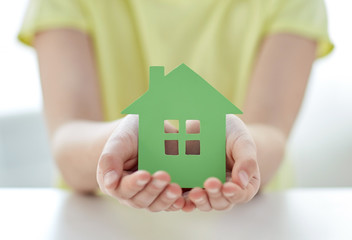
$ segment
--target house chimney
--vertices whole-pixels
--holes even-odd
[[[151,66],[149,72],[149,89],[157,88],[158,83],[159,83],[163,80],[164,76],[164,67],[162,66]]]

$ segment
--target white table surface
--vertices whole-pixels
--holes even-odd
[[[35,240],[46,239],[86,239],[180,239],[270,239],[315,239],[319,240],[326,239],[352,239],[352,189],[299,189],[278,193],[268,193],[260,195],[247,204],[238,206],[226,212],[215,211],[206,213],[197,211],[190,213],[179,212],[175,213],[153,213],[143,210],[134,209],[120,205],[114,200],[105,196],[84,196],[56,189],[10,189],[2,188],[0,192],[0,239],[31,239]]]

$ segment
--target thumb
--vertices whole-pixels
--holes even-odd
[[[117,156],[112,153],[103,153],[100,158],[98,163],[97,174],[97,181],[100,189],[105,193],[109,192],[108,191],[116,189],[119,181],[122,176],[123,172],[123,160],[121,159]]]
[[[251,136],[247,133],[238,137],[235,142],[232,149],[232,156],[234,160],[234,165],[232,171],[232,181],[244,189],[248,187],[253,188],[254,194],[256,193],[259,188],[260,182],[259,169],[257,161],[256,147],[254,142]]]
[[[123,174],[123,170],[124,164],[127,160],[137,158],[138,121],[138,117],[128,115],[130,116],[123,118],[117,128],[113,132],[107,141],[102,152],[98,162],[97,173],[97,181],[100,188],[103,192],[107,193],[108,191],[116,189],[121,178]]]

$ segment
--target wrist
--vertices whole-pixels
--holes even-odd
[[[55,160],[65,182],[73,189],[80,192],[92,192],[97,186],[95,174],[98,159],[107,140],[118,124],[118,121],[106,122],[99,122],[83,120],[73,120],[60,125],[53,133],[51,139],[52,152]]]

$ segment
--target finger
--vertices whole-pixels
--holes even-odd
[[[229,194],[224,193],[225,196],[228,200],[229,201],[234,204],[245,203],[252,199],[256,194],[257,192],[254,187],[250,184],[246,189],[243,189],[239,186],[234,183],[229,182],[229,183],[226,184],[232,185],[234,185],[230,187],[234,190],[224,190],[224,192],[233,192]],[[234,192],[232,191],[235,190]]]
[[[190,191],[189,196],[190,200],[195,204],[195,207],[202,211],[208,211],[212,210],[212,208],[208,199],[208,198],[207,194],[205,190],[200,188],[195,188]]]
[[[241,199],[239,195],[238,197],[238,201],[241,202],[247,202],[253,198],[255,196],[259,189],[260,185],[260,177],[259,170],[257,164],[257,162],[252,159],[249,159],[234,165],[234,167],[232,171],[232,182],[238,186],[241,187],[241,193],[242,197]]]
[[[244,189],[247,187],[252,178],[259,180],[260,179],[256,153],[256,147],[253,140],[249,134],[244,134],[237,138],[232,149],[232,155],[235,162],[232,171],[232,178],[233,182],[239,185]]]
[[[111,190],[110,193],[114,196],[118,198],[126,199],[130,199],[143,189],[146,185],[151,179],[151,176],[147,171],[141,170],[138,171],[133,173],[129,175],[127,175],[121,178],[119,185],[116,189],[117,190]]]
[[[258,167],[256,161],[252,159],[248,159],[235,164],[232,170],[232,181],[240,186],[244,189],[248,186],[250,182],[255,183],[257,183],[259,189],[259,183],[260,176]]]
[[[239,186],[232,182],[225,182],[222,188],[222,192],[226,199],[232,204],[237,204],[243,202],[244,198],[244,193],[245,191]]]
[[[138,116],[134,115],[128,115],[121,121],[118,128],[116,128],[107,141],[98,162],[97,173],[97,181],[100,188],[103,192],[109,191],[115,189],[118,185],[119,180],[122,176],[124,162],[128,160],[137,158],[137,152]]]
[[[246,196],[244,201],[248,201],[256,194],[259,189],[260,183],[260,178],[259,169],[257,161],[257,150],[253,139],[245,125],[239,118],[233,115],[227,115],[227,141],[226,146],[227,160],[232,160],[232,167],[231,178],[234,183],[239,186],[244,190],[246,190],[242,194]],[[229,167],[231,164],[228,164]]]
[[[182,191],[179,185],[175,183],[170,183],[166,188],[154,201],[148,208],[149,210],[153,212],[158,212],[167,209],[180,197],[181,197]]]
[[[121,203],[128,206],[135,208],[140,208],[140,207],[134,204],[131,200],[132,199],[118,199],[120,203]]]
[[[108,194],[109,191],[112,191],[116,189],[118,185],[119,180],[122,176],[123,165],[122,161],[118,160],[112,155],[108,154],[103,154],[100,158],[98,165],[97,172],[97,180],[99,187],[103,192]]]
[[[185,201],[183,197],[182,196],[180,197],[167,209],[165,210],[168,211],[177,211],[182,209],[185,203]]]
[[[195,208],[195,206],[193,202],[187,197],[186,196],[184,207],[183,205],[182,211],[187,212],[192,212]]]
[[[146,208],[147,207],[158,197],[160,193],[162,193],[167,185],[169,184],[170,180],[170,175],[163,171],[159,171],[155,173],[154,173],[151,180],[143,190],[138,193],[132,198],[131,199],[133,203],[142,208]]]
[[[218,179],[213,177],[208,179],[207,179],[204,184],[204,187],[208,195],[208,197],[211,207],[216,210],[223,210],[228,208],[230,204],[227,200],[223,195],[221,191],[222,185],[221,181]]]

